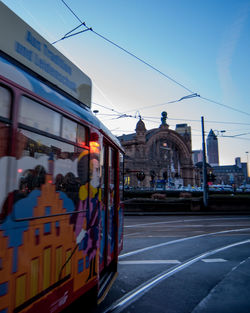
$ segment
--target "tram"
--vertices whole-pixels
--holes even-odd
[[[60,312],[80,298],[86,297],[80,304],[84,312],[90,301],[97,303],[102,300],[117,275],[118,256],[123,244],[123,215],[122,200],[123,152],[118,140],[96,117],[91,111],[91,79],[0,1],[0,193],[0,312]]]

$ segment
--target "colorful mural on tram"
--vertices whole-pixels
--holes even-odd
[[[73,64],[36,32],[4,5],[0,2],[0,36],[1,40],[0,65],[0,253],[0,313],[15,312],[59,312],[80,297],[88,295],[86,306],[91,298],[95,304],[103,298],[117,274],[118,255],[122,248],[123,240],[123,209],[121,204],[123,175],[123,153],[119,142],[91,111],[91,80]],[[6,34],[5,28],[10,30],[8,43],[3,39]]]

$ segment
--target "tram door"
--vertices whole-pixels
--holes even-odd
[[[117,237],[115,231],[116,231],[115,224],[116,219],[115,208],[115,197],[116,199],[115,190],[116,173],[115,170],[115,150],[107,145],[104,144],[101,157],[101,193],[102,197],[101,216],[101,223],[100,258],[100,273],[111,263],[115,255],[116,237]]]
[[[115,200],[116,197],[115,192],[115,172],[116,174],[115,167],[115,150],[109,147],[109,165],[108,170],[109,168],[108,191],[107,203],[108,215],[108,219],[107,224],[108,228],[107,245],[108,250],[107,253],[107,263],[109,264],[113,259],[115,254],[116,234],[116,230],[115,223],[116,219]]]

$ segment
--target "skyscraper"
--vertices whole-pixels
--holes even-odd
[[[207,151],[208,163],[212,166],[218,166],[219,164],[219,159],[218,146],[218,142],[217,137],[214,133],[212,129],[211,129],[208,135],[206,143],[207,143]]]

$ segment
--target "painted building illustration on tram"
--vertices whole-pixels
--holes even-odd
[[[39,310],[58,312],[88,292],[96,302],[101,300],[116,275],[117,269],[118,255],[122,247],[123,217],[119,184],[122,179],[122,151],[118,141],[91,112],[91,80],[4,5],[0,2],[0,39],[4,36],[3,25],[12,30],[7,46],[1,40],[0,69],[0,170],[1,178],[0,213],[0,313],[15,312],[35,312]],[[50,56],[49,50],[58,61],[49,60]],[[46,65],[40,60],[46,60]]]

